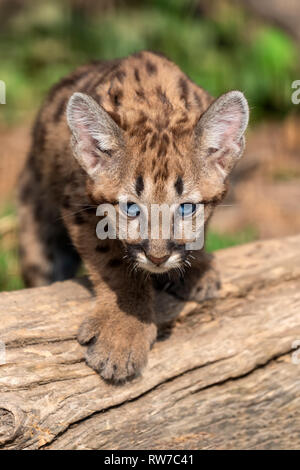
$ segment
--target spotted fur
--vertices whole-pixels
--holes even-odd
[[[79,332],[78,339],[83,344],[88,344],[87,362],[105,378],[120,381],[137,374],[146,363],[148,352],[156,337],[155,314],[153,304],[153,285],[164,283],[164,278],[158,278],[156,273],[178,270],[181,274],[184,268],[190,266],[184,278],[171,286],[176,295],[188,298],[193,294],[198,300],[211,290],[197,285],[205,286],[206,272],[212,286],[210,262],[202,249],[191,256],[185,248],[185,240],[99,240],[94,232],[97,223],[96,208],[101,203],[109,202],[119,210],[119,201],[124,195],[134,202],[148,206],[152,204],[180,204],[187,201],[205,204],[205,221],[209,220],[215,206],[223,199],[227,186],[227,177],[243,149],[243,133],[247,124],[247,106],[241,92],[232,92],[215,101],[208,93],[190,80],[175,64],[159,54],[145,51],[126,58],[105,62],[94,62],[80,68],[53,87],[40,111],[33,129],[32,146],[20,182],[19,196],[20,230],[20,249],[24,279],[29,286],[38,286],[75,276],[81,258],[87,267],[97,295],[97,306],[92,318],[86,319]],[[157,267],[157,260],[163,260],[163,268]],[[133,276],[130,272],[131,267],[138,269]],[[152,272],[151,276],[144,276],[144,270]]]

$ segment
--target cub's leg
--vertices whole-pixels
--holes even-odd
[[[26,286],[31,287],[41,286],[74,277],[79,266],[80,262],[79,256],[74,248],[58,211],[54,203],[51,204],[50,197],[40,186],[39,182],[35,177],[28,165],[21,176],[19,188],[19,202],[18,206],[19,218],[19,234],[20,254],[21,272]]]
[[[94,314],[83,322],[79,330],[78,339],[81,344],[89,344],[86,355],[86,361],[92,368],[99,372],[104,379],[111,380],[118,382],[137,375],[146,364],[148,353],[156,338],[156,329],[153,305],[153,293],[151,284],[143,280],[130,275],[128,268],[123,259],[123,254],[118,241],[114,240],[101,241],[97,239],[95,232],[95,221],[85,220],[83,215],[82,218],[71,223],[69,217],[65,218],[74,243],[88,270],[97,295],[97,302]]]
[[[171,283],[166,290],[182,300],[192,300],[200,302],[206,300],[216,298],[221,285],[218,271],[215,266],[213,256],[202,251],[199,253],[195,253],[195,260],[193,263],[192,267],[187,270],[184,276],[180,278],[176,281]]]

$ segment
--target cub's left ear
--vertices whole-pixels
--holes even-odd
[[[249,118],[249,109],[247,101],[242,92],[238,91],[231,91],[222,95],[216,100],[211,105],[201,117],[196,127],[196,133],[197,145],[199,145],[201,156],[209,166],[212,165],[219,173],[224,180],[232,169],[238,159],[242,154],[244,147],[244,133],[247,127]]]
[[[73,136],[72,141],[73,154],[80,164],[92,179],[96,179],[98,175],[104,172],[115,172],[119,165],[124,144],[121,130],[106,111],[93,99],[88,95],[81,93],[74,93],[68,102],[67,111],[67,121]]]

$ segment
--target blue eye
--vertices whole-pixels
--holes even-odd
[[[190,203],[184,203],[179,206],[178,211],[181,217],[186,217],[192,215],[196,210],[196,204]]]
[[[140,215],[140,207],[135,203],[130,202],[126,204],[124,208],[124,212],[130,217],[136,217]]]

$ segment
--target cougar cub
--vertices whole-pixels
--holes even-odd
[[[215,207],[225,195],[228,175],[243,152],[245,131],[248,121],[248,104],[241,91],[231,91],[214,100],[207,92],[195,84],[169,59],[151,52],[141,52],[124,59],[94,63],[82,67],[53,87],[38,115],[33,131],[32,145],[25,168],[21,176],[19,197],[21,226],[20,237],[23,276],[28,286],[39,286],[74,277],[81,259],[87,268],[97,296],[97,304],[93,317],[85,319],[78,333],[79,343],[88,344],[86,362],[106,379],[118,382],[137,375],[147,362],[147,355],[156,337],[156,324],[153,303],[154,286],[161,285],[170,277],[169,289],[182,298],[204,299],[211,296],[217,285],[217,276],[203,248],[192,249],[183,229],[181,237],[175,237],[173,229],[176,223],[184,228],[184,224],[195,220],[201,209],[205,227]],[[96,215],[96,208],[103,206],[114,210],[113,236],[97,235],[95,226],[107,216],[103,213]],[[155,225],[157,236],[133,235],[120,237],[120,225],[127,223],[128,233],[138,233],[139,220],[148,209],[146,228]],[[163,237],[161,216],[153,223],[151,209],[158,205],[170,208],[170,237]]]

